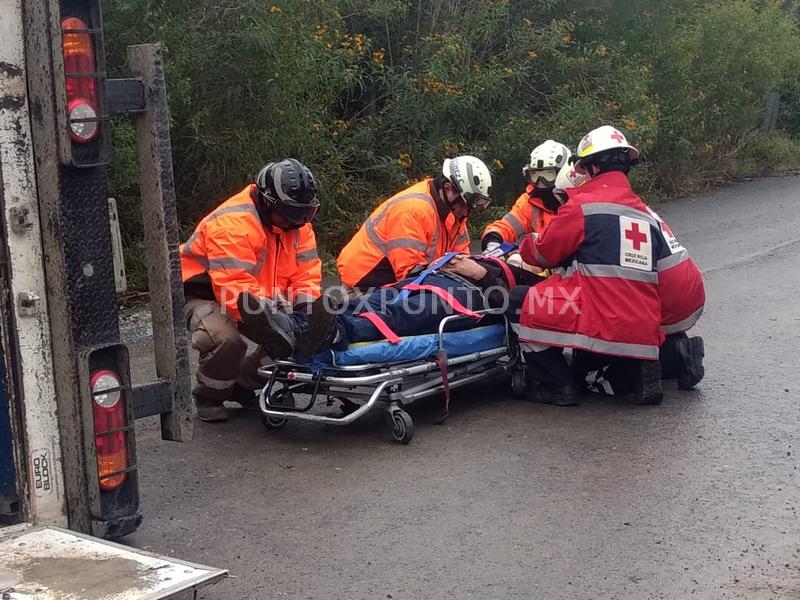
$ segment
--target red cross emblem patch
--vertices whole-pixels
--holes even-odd
[[[650,226],[647,221],[628,217],[620,216],[620,265],[640,270],[651,271],[653,266],[653,257]]]

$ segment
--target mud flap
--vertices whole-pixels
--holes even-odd
[[[86,600],[155,600],[190,597],[193,590],[218,581],[227,576],[227,571],[190,563],[153,554],[129,547],[54,527],[27,529],[23,527],[10,527],[0,530],[0,597],[18,600],[54,600],[68,598],[80,598]]]

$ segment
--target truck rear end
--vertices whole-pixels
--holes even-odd
[[[25,599],[29,589],[39,598],[71,597],[70,586],[90,587],[85,574],[114,587],[98,585],[96,593],[82,592],[81,598],[166,597],[225,576],[222,571],[152,556],[95,539],[123,537],[141,525],[134,419],[160,414],[163,439],[186,441],[192,437],[192,413],[175,206],[164,78],[160,50],[152,45],[129,48],[131,78],[111,80],[105,76],[102,17],[98,0],[0,0],[0,314],[0,596]],[[136,121],[153,322],[157,380],[138,386],[131,385],[128,350],[120,339],[106,169],[111,156],[111,116],[127,114]],[[98,562],[82,576],[69,569],[69,556],[82,549]],[[148,573],[150,568],[172,574],[164,579]],[[121,567],[104,573],[99,563]],[[129,586],[122,584],[127,567]]]
[[[43,267],[29,269],[43,274],[44,281],[15,295],[29,293],[24,309],[30,319],[47,323],[52,364],[47,368],[54,393],[68,523],[72,529],[104,537],[121,537],[135,530],[140,522],[134,419],[160,413],[164,439],[187,440],[192,436],[191,405],[185,328],[182,317],[183,298],[177,249],[178,236],[161,51],[151,45],[130,48],[131,78],[110,80],[105,75],[102,17],[98,0],[24,1],[23,5],[24,61],[30,135],[27,162],[32,154],[27,185],[29,199],[16,210],[24,218],[19,235],[30,237],[30,247],[40,245]],[[133,388],[127,350],[120,339],[106,169],[111,156],[111,116],[128,113],[137,122],[142,198],[154,324],[154,347],[158,380]],[[13,295],[18,286],[14,268],[7,284]],[[26,411],[32,400],[26,396]]]

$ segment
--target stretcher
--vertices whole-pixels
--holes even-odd
[[[330,351],[317,355],[308,363],[282,360],[259,370],[268,381],[261,391],[259,401],[263,424],[270,429],[282,428],[289,420],[344,426],[355,422],[374,410],[383,410],[394,441],[406,444],[414,437],[414,421],[405,409],[418,400],[440,394],[444,397],[444,411],[436,422],[442,422],[449,414],[450,391],[472,383],[510,376],[513,397],[521,397],[524,392],[524,380],[518,346],[513,339],[513,333],[505,316],[497,310],[478,311],[480,319],[473,328],[451,331],[464,316],[459,314],[446,317],[440,322],[438,333],[400,338],[400,343],[391,343],[385,340],[354,344],[342,351]],[[330,407],[337,400],[343,404],[341,415],[321,415],[315,408],[323,403]]]

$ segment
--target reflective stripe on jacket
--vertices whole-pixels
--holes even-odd
[[[431,193],[432,179],[427,179],[416,184],[390,198],[377,207],[338,256],[337,264],[343,285],[354,287],[364,287],[379,286],[402,279],[415,267],[428,264],[435,258],[451,251],[468,252],[469,240],[466,221],[458,221],[450,212],[442,223],[436,203]]]
[[[482,239],[487,233],[494,232],[500,235],[506,243],[515,243],[523,236],[532,232],[541,233],[556,214],[548,210],[540,199],[532,194],[534,187],[529,183],[525,192],[519,196],[510,210],[500,219],[488,225],[482,233]]]
[[[554,275],[529,290],[521,316],[519,336],[521,341],[544,345],[579,348],[598,353],[644,359],[658,360],[660,346],[663,340],[657,259],[663,252],[659,223],[649,213],[646,206],[633,192],[624,174],[613,172],[598,176],[570,193],[570,199],[553,218],[551,224],[537,240],[529,234],[521,246],[521,256],[527,263],[554,268]]]
[[[209,278],[216,301],[239,320],[236,302],[239,294],[246,290],[260,297],[274,298],[281,295],[292,302],[319,297],[321,285],[321,262],[318,256],[314,231],[310,222],[298,229],[285,232],[275,227],[268,229],[264,227],[251,195],[255,185],[250,185],[202,218],[191,236],[180,248],[182,275],[185,284],[196,278]]]

